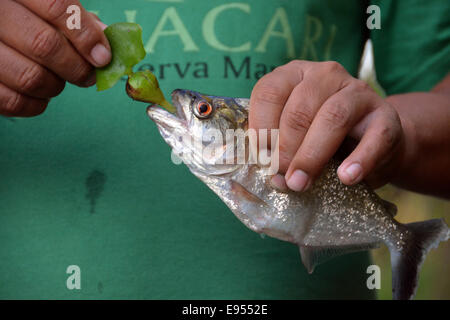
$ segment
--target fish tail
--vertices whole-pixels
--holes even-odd
[[[401,249],[394,246],[390,248],[392,271],[392,283],[393,299],[400,300],[405,300],[413,298],[417,289],[419,273],[422,264],[428,252],[433,248],[437,248],[440,242],[449,240],[450,232],[448,227],[443,219],[434,219],[426,221],[406,224],[404,225],[409,235]]]

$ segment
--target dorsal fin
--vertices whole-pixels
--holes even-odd
[[[381,199],[384,207],[389,214],[394,218],[397,213],[397,206],[394,204],[388,201]]]

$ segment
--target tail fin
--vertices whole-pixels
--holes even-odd
[[[413,299],[417,288],[420,268],[428,252],[433,248],[437,248],[440,242],[449,240],[450,232],[448,227],[443,219],[433,219],[428,221],[412,223],[404,225],[411,234],[405,246],[400,250],[391,250],[392,280],[393,299],[400,300]]]

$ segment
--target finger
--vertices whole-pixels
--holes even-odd
[[[10,47],[20,52],[37,63],[46,67],[62,78],[72,83],[82,86],[87,86],[93,83],[93,67],[79,55],[64,36],[47,23],[26,8],[17,3],[10,0],[2,0],[2,9],[0,12],[0,20],[4,27],[0,28],[0,40]]]
[[[312,182],[319,174],[325,165],[336,152],[346,136],[353,126],[359,122],[365,114],[369,113],[373,108],[374,96],[368,91],[364,82],[358,80],[351,83],[325,101],[313,121],[300,147],[296,153],[292,161],[286,174],[287,184],[289,188],[295,191],[303,191],[307,189]]]
[[[315,116],[322,105],[327,99],[341,89],[352,78],[341,65],[335,62],[317,63],[310,71],[306,71],[303,81],[294,88],[289,97],[286,103],[280,118],[279,147],[279,167],[281,173],[285,173],[290,163],[301,144]]]
[[[61,31],[69,40],[81,55],[94,66],[99,67],[107,65],[111,59],[111,55],[109,43],[102,30],[107,26],[97,20],[91,13],[84,9],[78,0],[15,0],[17,1],[54,26]],[[76,14],[80,13],[80,21],[79,28],[69,29],[68,24],[72,27]]]
[[[343,183],[349,185],[355,184],[366,178],[369,174],[377,168],[382,166],[391,159],[394,154],[393,150],[397,147],[402,137],[402,130],[400,121],[396,112],[391,107],[381,107],[373,112],[372,120],[368,126],[360,142],[355,149],[343,162],[338,169],[338,176]]]
[[[4,116],[11,117],[29,117],[38,115],[42,113],[46,108],[49,102],[49,99],[42,99],[29,97],[25,95],[19,93],[15,91],[0,83],[0,114]]]
[[[250,98],[249,127],[256,130],[263,129],[278,129],[281,114],[284,106],[291,92],[296,85],[302,81],[303,75],[302,67],[305,65],[305,61],[293,61],[285,65],[277,68],[275,70],[261,78],[254,87]]]
[[[32,97],[41,98],[47,98],[56,96],[62,91],[65,85],[65,81],[64,81],[43,67],[32,61],[21,54],[0,42],[0,71],[0,81],[10,88],[18,92]]]

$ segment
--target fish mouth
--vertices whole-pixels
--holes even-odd
[[[184,90],[178,89],[172,92],[172,102],[175,107],[176,111],[172,113],[156,104],[152,104],[147,107],[147,115],[159,126],[164,128],[169,129],[181,126],[186,128],[186,117],[183,111],[179,96],[183,94]]]

